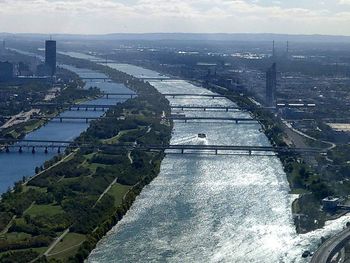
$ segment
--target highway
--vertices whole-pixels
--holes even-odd
[[[314,254],[310,262],[311,263],[329,263],[336,253],[340,251],[343,247],[350,239],[350,229],[346,228],[341,232],[325,241]]]

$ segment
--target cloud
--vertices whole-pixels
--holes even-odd
[[[350,0],[338,0],[338,3],[342,5],[350,5]]]
[[[257,0],[126,0],[12,0],[0,0],[0,31],[31,32],[86,33],[135,32],[257,32],[294,33],[350,34],[350,28],[346,27],[345,23],[350,24],[350,13],[344,11],[338,12],[330,11],[326,4],[322,5],[321,9],[312,9],[282,6],[282,1],[272,1],[270,5],[263,5]],[[350,3],[350,0],[338,0],[340,4]]]

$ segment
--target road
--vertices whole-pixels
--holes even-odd
[[[18,114],[11,117],[11,119],[6,122],[1,128],[3,129],[11,127],[14,125],[25,122],[29,121],[31,116],[35,113],[39,113],[41,111],[38,109],[33,109],[27,112],[22,112]]]
[[[311,263],[329,263],[333,256],[342,249],[345,244],[350,240],[350,229],[346,228],[341,232],[325,241],[314,254],[310,262]]]

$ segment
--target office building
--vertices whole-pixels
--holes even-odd
[[[56,71],[56,41],[51,40],[47,40],[45,44],[45,64],[49,70],[49,75],[51,76],[55,75]]]
[[[12,63],[6,62],[0,62],[0,82],[8,81],[13,79],[13,77],[14,67]]]

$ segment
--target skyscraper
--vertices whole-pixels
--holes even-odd
[[[45,43],[45,65],[48,67],[50,75],[53,76],[56,72],[56,41],[51,40],[47,40]]]
[[[276,107],[276,98],[277,80],[277,76],[276,63],[273,63],[273,64],[268,70],[266,74],[266,103],[268,107]]]
[[[4,81],[8,81],[12,79],[14,74],[13,75],[14,69],[13,64],[8,62],[0,62],[0,82]]]

